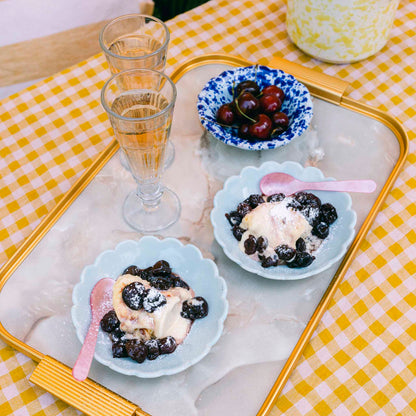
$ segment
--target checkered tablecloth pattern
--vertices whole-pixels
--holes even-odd
[[[272,411],[271,415],[357,415],[416,415],[416,204],[416,99],[416,80],[414,68],[416,60],[416,3],[406,0],[401,1],[389,43],[380,53],[364,61],[348,65],[324,64],[305,55],[289,41],[285,28],[285,4],[283,0],[239,1],[213,0],[170,21],[169,26],[172,36],[169,50],[168,73],[186,59],[205,53],[220,51],[240,56],[265,64],[274,54],[348,81],[351,85],[350,96],[395,115],[404,125],[410,137],[410,152],[403,171],[389,196],[299,363]],[[103,56],[98,55],[0,102],[0,262],[4,263],[112,139],[109,122],[99,104],[99,92],[108,74]],[[78,412],[27,381],[35,366],[31,360],[0,342],[0,415],[74,415]]]

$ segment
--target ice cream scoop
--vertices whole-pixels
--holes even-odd
[[[79,381],[83,381],[87,378],[92,361],[97,340],[98,332],[101,320],[106,313],[113,309],[112,300],[112,291],[114,283],[114,280],[110,278],[103,278],[96,283],[90,295],[90,304],[92,317],[91,322],[82,347],[72,371],[72,374],[75,379]]]
[[[282,193],[286,195],[291,195],[297,192],[305,190],[319,190],[328,191],[351,192],[371,193],[374,192],[377,186],[373,180],[356,180],[334,181],[306,182],[299,180],[288,174],[281,172],[276,172],[265,175],[260,182],[260,190],[265,195],[271,195],[279,193]]]

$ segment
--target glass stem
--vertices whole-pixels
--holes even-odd
[[[154,183],[143,183],[138,185],[137,190],[137,194],[143,203],[145,210],[152,211],[158,207],[161,196],[162,198],[163,191],[159,181]]]

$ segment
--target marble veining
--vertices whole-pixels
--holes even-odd
[[[228,67],[221,65],[208,65],[192,70],[178,82],[178,96],[171,136],[176,152],[175,162],[164,175],[163,181],[178,194],[182,204],[182,214],[179,222],[159,235],[175,237],[198,246],[205,256],[214,259],[228,287],[229,312],[222,337],[206,357],[196,365],[179,374],[152,379],[141,379],[116,373],[94,361],[89,375],[96,381],[139,405],[154,416],[169,415],[199,416],[237,414],[243,416],[255,414],[286,361],[337,268],[337,264],[321,274],[299,281],[271,281],[244,271],[226,257],[214,239],[209,217],[214,196],[228,176],[238,174],[244,166],[260,164],[268,160],[293,160],[305,165],[317,166],[327,175],[340,179],[374,179],[381,188],[399,156],[399,146],[392,131],[379,122],[314,98],[314,118],[307,132],[283,148],[259,152],[248,151],[228,146],[205,133],[198,119],[196,108],[197,93],[208,80]],[[122,168],[117,153],[104,167],[13,274],[0,293],[0,320],[7,330],[33,347],[56,358],[69,366],[73,366],[81,346],[76,336],[70,316],[72,287],[78,282],[82,268],[91,263],[101,251],[114,248],[120,241],[142,237],[124,223],[121,214],[123,199],[135,185],[131,175]],[[377,197],[377,193],[369,195],[352,194],[353,208],[358,214],[357,230]]]

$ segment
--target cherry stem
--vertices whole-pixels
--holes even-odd
[[[277,135],[275,136],[278,136],[283,133],[287,129],[283,129],[279,127],[278,127],[274,129],[273,129],[270,135],[272,139],[275,134]]]
[[[249,120],[253,123],[256,123],[256,120],[253,119],[248,116],[242,112],[238,104],[238,100],[239,96],[238,98],[234,100],[235,104],[237,109],[241,115]]]
[[[231,128],[236,128],[239,126],[231,125],[226,125],[221,123],[217,121],[211,120],[204,117],[200,117],[200,119],[213,123],[217,124],[222,127]]]

